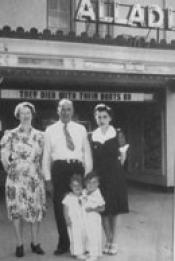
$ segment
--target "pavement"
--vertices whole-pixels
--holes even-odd
[[[104,255],[100,260],[105,261],[173,261],[173,208],[174,202],[173,197],[173,193],[166,193],[156,189],[130,185],[129,188],[129,197],[130,213],[121,216],[120,225],[118,235],[119,253],[115,256],[110,256]],[[67,254],[56,257],[52,254],[57,244],[57,233],[53,213],[53,207],[50,198],[48,198],[48,209],[46,218],[42,222],[40,234],[41,243],[46,252],[45,256],[38,256],[32,253],[30,249],[30,228],[28,224],[25,224],[24,231],[24,238],[25,256],[20,260],[27,261],[68,261],[75,260]],[[16,245],[15,244],[15,238],[13,228],[7,218],[4,200],[1,195],[0,202],[0,261],[14,261],[18,260],[14,254]]]

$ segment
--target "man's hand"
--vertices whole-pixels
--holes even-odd
[[[66,225],[70,227],[72,223],[70,218],[68,217],[64,220],[66,220]]]
[[[53,186],[51,181],[46,181],[46,191],[52,198],[53,194]]]

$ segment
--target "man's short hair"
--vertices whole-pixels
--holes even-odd
[[[62,99],[58,102],[58,108],[62,107],[64,104],[68,104],[72,106],[73,109],[73,102],[71,100],[64,98]]]

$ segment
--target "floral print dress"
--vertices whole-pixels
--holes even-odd
[[[1,141],[1,158],[4,166],[7,173],[6,186],[6,202],[7,206],[8,216],[10,220],[14,219],[21,218],[28,222],[32,223],[41,221],[45,214],[46,206],[45,187],[43,175],[41,171],[41,164],[43,152],[44,142],[44,137],[43,133],[31,127],[30,132],[26,133],[20,126],[15,129],[6,131]]]

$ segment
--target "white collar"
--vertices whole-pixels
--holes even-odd
[[[98,142],[103,143],[101,144],[106,143],[104,142],[110,139],[115,137],[116,135],[116,131],[113,126],[110,125],[108,129],[105,134],[102,133],[101,128],[97,128],[92,134],[92,140]]]
[[[59,125],[64,126],[65,126],[65,122],[64,124],[60,119],[58,122]],[[72,122],[73,121],[69,121],[67,124],[67,127],[71,126]]]

